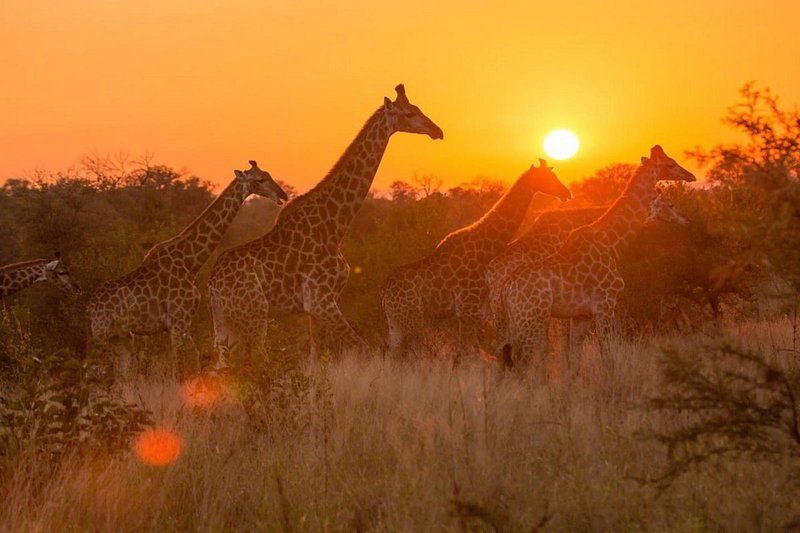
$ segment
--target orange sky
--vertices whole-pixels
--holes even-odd
[[[559,176],[570,181],[614,161],[634,162],[657,141],[680,160],[684,149],[732,138],[720,120],[743,82],[752,79],[772,87],[786,104],[800,102],[800,38],[797,34],[800,6],[797,0],[591,1],[521,2],[489,7],[489,2],[452,1],[332,2],[241,0],[197,1],[161,0],[3,0],[0,4],[0,177],[24,176],[34,169],[55,170],[68,167],[88,152],[155,153],[155,159],[217,182],[225,182],[252,157],[275,176],[306,190],[324,175],[364,122],[398,81],[406,82],[408,97],[444,129],[444,142],[400,133],[393,138],[376,179],[378,188],[420,172],[437,174],[450,185],[482,175],[512,180],[541,154],[541,139],[551,128],[568,127],[580,136],[583,148],[573,160],[556,164]]]

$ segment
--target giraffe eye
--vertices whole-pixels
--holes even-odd
[[[410,118],[414,116],[414,113],[409,111],[410,112],[404,112],[404,116],[408,118]]]

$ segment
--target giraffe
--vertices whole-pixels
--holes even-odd
[[[563,201],[571,197],[569,190],[560,182],[544,160],[540,160],[540,167],[533,166],[521,175],[512,186],[483,217],[471,225],[454,231],[445,237],[431,254],[410,264],[399,267],[390,273],[381,288],[381,303],[389,327],[389,350],[394,355],[399,355],[408,347],[418,344],[425,320],[440,320],[454,316],[459,322],[461,351],[467,350],[476,351],[482,308],[486,297],[485,270],[487,263],[500,253],[514,236],[523,220],[531,200],[537,191],[558,197]]]
[[[655,186],[658,181],[695,181],[695,176],[665,154],[662,148],[657,145],[652,148],[649,159],[645,157],[623,193],[601,217],[592,223],[574,230],[557,253],[540,265],[528,268],[524,265],[508,277],[502,292],[503,307],[507,314],[509,342],[503,348],[503,358],[506,365],[513,365],[516,360],[527,361],[534,355],[542,356],[547,348],[547,325],[550,317],[572,319],[571,335],[577,336],[588,326],[590,320],[594,321],[604,355],[607,351],[606,342],[612,323],[618,295],[625,285],[616,264],[619,253],[648,219],[656,216],[681,222],[669,204],[659,197]]]
[[[81,293],[81,289],[71,276],[61,257],[60,252],[55,252],[53,259],[39,259],[11,264],[0,267],[0,300],[8,296],[39,282],[48,282],[68,293],[76,295]]]
[[[349,265],[340,251],[340,245],[368,192],[391,136],[396,132],[426,134],[433,139],[443,139],[442,130],[409,101],[402,84],[396,87],[396,100],[385,98],[383,104],[369,119],[327,176],[310,191],[292,200],[280,213],[273,228],[262,237],[221,254],[212,270],[208,283],[208,293],[219,357],[217,367],[225,367],[225,354],[231,350],[247,351],[260,344],[265,337],[268,318],[305,313],[310,317],[312,358],[324,347],[366,349],[366,344],[350,325],[339,308],[337,299],[349,276]]]
[[[508,245],[503,252],[489,262],[486,268],[486,283],[488,290],[488,326],[495,336],[495,343],[499,348],[507,344],[507,325],[504,320],[506,316],[502,308],[502,289],[508,277],[524,264],[530,268],[541,263],[556,253],[572,230],[597,220],[609,207],[603,207],[565,208],[548,211],[539,215],[529,229],[520,237]]]
[[[260,169],[255,161],[250,161],[250,167],[247,171],[234,170],[235,178],[209,206],[177,236],[154,246],[147,252],[140,266],[131,272],[101,285],[88,302],[89,332],[92,341],[102,344],[110,343],[119,353],[121,371],[127,368],[129,351],[126,341],[133,335],[151,335],[164,331],[169,332],[171,349],[173,356],[188,336],[190,326],[200,299],[200,293],[195,284],[197,273],[217,247],[223,235],[234,219],[245,199],[253,194],[272,199],[279,205],[288,199],[286,194],[267,172]]]

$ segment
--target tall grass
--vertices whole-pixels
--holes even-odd
[[[642,481],[663,471],[667,461],[663,447],[642,435],[675,425],[679,420],[644,408],[647,400],[659,391],[658,361],[662,346],[691,347],[703,337],[664,337],[616,344],[610,375],[601,370],[595,345],[585,346],[581,374],[576,378],[556,377],[544,387],[523,376],[502,373],[492,364],[474,360],[453,368],[449,362],[433,359],[405,362],[351,357],[307,369],[312,385],[278,416],[256,419],[242,405],[246,394],[233,377],[226,382],[223,397],[211,405],[191,406],[183,387],[165,371],[140,377],[125,385],[125,394],[145,401],[160,426],[175,432],[184,443],[177,459],[166,467],[148,466],[133,453],[120,459],[68,457],[52,475],[33,460],[20,459],[1,487],[0,530],[456,530],[468,528],[507,530],[775,530],[790,524],[800,512],[793,459],[760,463],[732,460],[689,472],[661,491]],[[769,347],[776,353],[793,343],[790,323],[747,323],[731,328],[729,334],[750,347]]]

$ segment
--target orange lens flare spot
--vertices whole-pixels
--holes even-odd
[[[219,401],[223,394],[225,387],[221,378],[214,376],[198,376],[183,383],[181,389],[183,398],[186,403],[191,406],[206,409],[211,407]]]
[[[182,442],[176,433],[171,430],[160,428],[146,430],[137,437],[135,444],[135,452],[137,457],[142,461],[147,464],[155,466],[165,466],[170,464],[176,460],[181,452]]]

